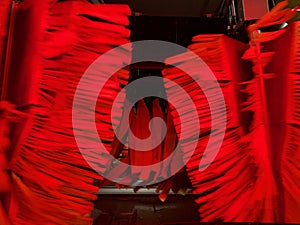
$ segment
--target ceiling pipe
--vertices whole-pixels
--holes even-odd
[[[104,0],[99,0],[101,1],[97,0],[90,0],[95,4],[105,4]]]

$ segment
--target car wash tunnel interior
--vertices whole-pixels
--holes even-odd
[[[0,0],[0,225],[173,225],[258,224],[300,224],[300,21],[300,0],[106,0]]]

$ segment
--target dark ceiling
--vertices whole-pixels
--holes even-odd
[[[187,47],[191,42],[192,37],[199,34],[211,34],[226,33],[227,29],[227,20],[223,18],[217,18],[195,17],[169,17],[147,16],[134,16],[130,18],[131,41],[136,41],[149,39],[156,40],[162,40],[178,44]]]
[[[150,16],[164,16],[185,17],[199,17],[203,16],[207,14],[212,14],[215,16],[223,16],[226,2],[229,2],[226,0],[102,0],[106,3],[121,3],[128,4],[134,13],[139,13],[143,15]]]

